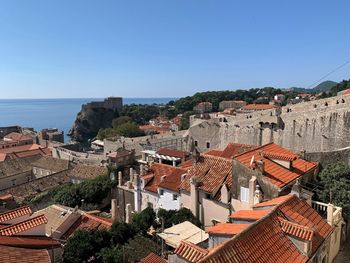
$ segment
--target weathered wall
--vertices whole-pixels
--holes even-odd
[[[163,195],[160,195],[159,198],[158,203],[158,207],[167,210],[177,210],[180,208],[179,197],[179,193],[167,190],[168,189],[163,189],[164,191]],[[173,195],[177,195],[177,200],[173,200]]]
[[[320,162],[323,167],[324,167],[329,164],[332,164],[337,162],[341,162],[347,165],[350,165],[350,147],[333,151],[317,152],[308,153],[307,151],[305,154],[305,158],[306,160],[310,160]]]
[[[305,150],[307,152],[329,151],[350,146],[350,95],[344,95],[331,98],[308,102],[282,107],[280,111],[272,110],[261,111],[248,114],[239,114],[236,116],[227,118],[225,123],[222,118],[211,115],[212,119],[208,120],[196,120],[189,130],[189,137],[198,142],[198,146],[201,151],[208,150],[206,142],[210,142],[210,149],[223,149],[230,142],[242,143],[258,145],[273,142],[297,152]]]

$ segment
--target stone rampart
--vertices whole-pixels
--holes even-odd
[[[226,118],[211,116],[212,118],[208,120],[195,121],[189,130],[189,137],[196,141],[198,146],[201,151],[205,151],[209,149],[223,149],[229,142],[244,143],[258,145],[273,142],[297,152],[299,151],[314,152],[331,151],[350,146],[350,95],[345,95],[314,101],[306,102],[294,105],[290,105],[283,107],[279,110],[270,110],[262,111],[246,114],[238,114],[233,117]]]

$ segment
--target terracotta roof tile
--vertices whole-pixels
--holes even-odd
[[[272,210],[239,210],[230,215],[231,220],[232,219],[245,220],[257,220],[263,217],[268,214]]]
[[[22,248],[3,246],[0,246],[0,262],[13,263],[50,263],[51,261],[49,254],[47,250],[43,250]]]
[[[181,185],[181,189],[186,190],[188,193],[190,190],[190,178],[194,176],[198,177],[199,183],[199,189],[208,193],[212,193],[216,190],[221,186],[228,176],[232,177],[232,162],[234,161],[225,158],[204,154],[202,154],[199,159],[190,170]],[[227,181],[230,182],[230,180]],[[231,182],[232,185],[232,179]],[[231,185],[228,186],[231,187]]]
[[[263,157],[265,151],[273,154],[281,156],[296,156],[295,154],[288,150],[278,145],[273,143],[267,144],[244,153],[237,156],[234,158],[246,166],[250,168],[250,164],[253,156],[255,161],[261,160],[264,161],[265,167],[264,175],[274,184],[278,187],[282,188],[296,179],[305,173],[311,170],[316,168],[318,164],[313,162],[309,162],[299,158],[293,161],[292,162],[292,168],[288,169],[266,157]]]
[[[7,134],[4,138],[15,141],[33,141],[33,138],[31,136],[22,134],[20,133],[14,132],[10,132],[12,133]]]
[[[177,166],[181,168],[187,169],[191,168],[193,165],[193,160],[191,159],[189,160],[188,160],[184,162],[179,165]]]
[[[17,218],[27,215],[29,216],[32,212],[31,208],[28,206],[22,206],[24,207],[16,208],[17,209],[7,211],[0,214],[0,221],[1,223],[9,221],[14,219]]]
[[[11,225],[4,228],[0,229],[0,235],[7,236],[12,236],[17,234],[31,229],[46,223],[48,222],[45,216],[43,215],[35,217],[34,217],[16,224]]]
[[[280,203],[280,200],[274,203],[279,203],[271,212],[271,213],[252,224],[240,233],[229,240],[212,249],[207,256],[199,262],[213,262],[217,263],[232,262],[245,262],[249,263],[264,262],[288,263],[303,262],[307,262],[309,258],[300,250],[295,245],[288,236],[289,232],[307,239],[311,236],[312,242],[312,254],[310,258],[313,256],[317,249],[332,231],[332,227],[310,206],[304,201],[293,195],[289,195],[284,202]],[[289,222],[290,223],[281,223],[281,218]],[[312,229],[314,232],[313,236],[308,229]]]
[[[290,234],[303,239],[311,241],[314,234],[314,231],[308,227],[293,223],[280,217],[279,218],[282,229],[285,233]]]
[[[157,154],[162,155],[169,156],[177,158],[183,158],[189,155],[190,154],[184,151],[177,150],[166,148],[162,148],[157,151]]]
[[[49,237],[43,236],[0,236],[0,246],[20,247],[23,248],[37,248],[35,249],[52,248],[61,247],[61,243],[60,242]]]
[[[234,235],[235,235],[239,233],[243,230],[249,226],[249,224],[242,224],[224,223],[219,223],[214,226],[210,227],[206,230],[207,233],[212,234]]]
[[[214,149],[212,150],[208,150],[210,151],[205,152],[205,154],[214,156],[218,156],[221,157],[223,153],[223,151]]]
[[[284,196],[280,196],[276,198],[266,201],[259,203],[255,205],[254,204],[254,208],[256,208],[272,206],[278,205],[284,202],[290,198],[289,194]]]
[[[180,245],[175,249],[174,253],[183,258],[188,262],[198,262],[198,260],[202,259],[204,256],[208,254],[208,250],[207,250],[196,245],[190,242],[186,241],[181,241]]]
[[[140,263],[166,263],[167,261],[157,255],[153,253],[151,253],[144,258],[140,260]]]
[[[150,168],[150,172],[143,176],[144,179],[148,178],[146,179],[153,178],[145,185],[144,189],[152,192],[157,193],[158,191],[158,187],[160,186],[163,188],[170,189],[168,190],[178,191],[179,188],[181,183],[181,175],[187,173],[187,170],[182,168],[170,166],[165,164],[153,163]],[[161,182],[162,176],[166,176],[163,180]],[[152,175],[154,177],[149,177]]]
[[[221,157],[226,158],[232,158],[237,155],[253,149],[258,147],[254,145],[243,144],[233,143],[229,143],[223,151]]]
[[[267,151],[263,151],[262,153],[264,158],[265,157],[272,159],[284,160],[289,161],[293,161],[297,159],[299,157],[295,154],[287,154],[272,152]]]

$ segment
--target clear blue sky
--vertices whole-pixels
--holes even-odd
[[[306,87],[331,70],[350,59],[350,1],[292,0],[265,1],[203,0],[127,0],[121,1],[93,0],[0,0],[0,98],[97,97],[116,95],[127,97],[175,97],[193,94],[198,91],[219,90],[273,86],[283,88],[293,86]],[[337,81],[350,78],[350,64],[327,78]]]

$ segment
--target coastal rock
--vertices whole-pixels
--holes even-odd
[[[121,111],[122,107],[122,98],[108,98],[101,102],[93,102],[83,105],[81,111],[77,115],[77,117],[71,129],[68,134],[73,140],[81,142],[94,138],[98,132],[102,128],[106,128],[111,127],[113,119],[119,116],[119,112]]]

